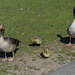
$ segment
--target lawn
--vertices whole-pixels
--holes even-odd
[[[66,37],[68,36],[67,31],[68,26],[72,23],[73,19],[73,8],[75,5],[75,0],[0,0],[0,24],[3,24],[5,27],[5,36],[7,36],[15,38],[20,40],[21,42],[21,43],[19,47],[19,53],[18,51],[15,55],[17,58],[21,52],[25,53],[23,52],[33,53],[33,48],[35,51],[35,48],[28,45],[32,43],[31,40],[32,37],[38,37],[42,38],[43,41],[42,46],[43,48],[49,43],[53,41],[60,40],[60,38],[56,36],[59,35],[63,36],[61,37]],[[38,51],[41,49],[38,48],[37,47]],[[43,50],[40,51],[41,52]],[[35,52],[34,54],[36,54]]]
[[[72,23],[73,19],[73,15],[72,13],[74,5],[74,0],[70,1],[71,0],[55,0],[57,1],[53,0],[52,1],[50,0],[40,0],[42,1],[38,0],[39,1],[31,0],[0,0],[0,24],[6,25],[5,26],[6,30],[5,32],[5,36],[8,36],[16,38],[20,40],[25,44],[29,44],[30,42],[29,40],[33,37],[38,36],[42,38],[43,39],[43,43],[45,44],[49,41],[51,40],[55,40],[59,38],[55,35],[59,34],[63,36],[67,36],[67,31],[66,31],[68,26]]]

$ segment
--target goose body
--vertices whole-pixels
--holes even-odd
[[[71,46],[71,38],[75,38],[75,8],[74,6],[73,11],[74,19],[72,23],[68,28],[67,31],[70,37],[69,44],[65,45],[67,46]],[[75,46],[74,45],[74,47],[75,47]]]
[[[7,52],[13,52],[19,44],[19,40],[12,38],[8,38],[10,37],[2,38],[1,36],[0,41],[0,51]]]
[[[75,20],[74,18],[73,22],[69,27],[67,31],[69,35],[73,38],[75,38]]]
[[[8,37],[4,37],[4,29],[5,31],[4,25],[0,25],[1,34],[0,37],[0,51],[5,52],[5,60],[4,58],[3,61],[8,61],[6,60],[12,61],[14,58],[14,51],[17,47],[18,46],[20,41],[16,39]],[[9,59],[7,59],[7,55],[6,54],[8,52],[12,52],[12,55],[13,57]]]

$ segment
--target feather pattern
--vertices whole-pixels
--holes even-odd
[[[7,52],[12,52],[16,49],[19,44],[20,41],[17,39],[12,38],[8,37],[4,37],[4,29],[1,29],[0,44],[0,51]],[[4,26],[3,25],[3,27],[4,27]]]

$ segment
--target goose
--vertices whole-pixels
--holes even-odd
[[[39,45],[42,44],[42,39],[39,37],[35,37],[31,39],[32,43],[33,41],[34,43]]]
[[[72,44],[71,43],[71,39],[74,38],[75,38],[75,8],[74,6],[73,11],[74,19],[72,23],[68,28],[67,31],[70,37],[69,38],[69,44],[65,45],[67,46],[71,46]],[[74,45],[73,47],[75,47]]]
[[[17,39],[12,38],[8,37],[4,37],[4,32],[5,28],[4,25],[0,25],[1,34],[0,35],[0,51],[4,52],[5,54],[5,58],[1,61],[8,61],[6,60],[11,61],[14,59],[14,50],[16,50],[17,46],[18,46],[20,41]],[[9,58],[8,60],[7,55],[8,52],[12,52],[12,58]]]
[[[44,57],[48,58],[51,54],[51,52],[50,52],[48,47],[46,47],[42,54],[43,54]]]

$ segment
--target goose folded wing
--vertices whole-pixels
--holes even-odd
[[[10,43],[15,45],[18,46],[19,44],[19,42],[22,42],[17,39],[12,38],[8,37],[5,37],[4,39],[9,41]]]

